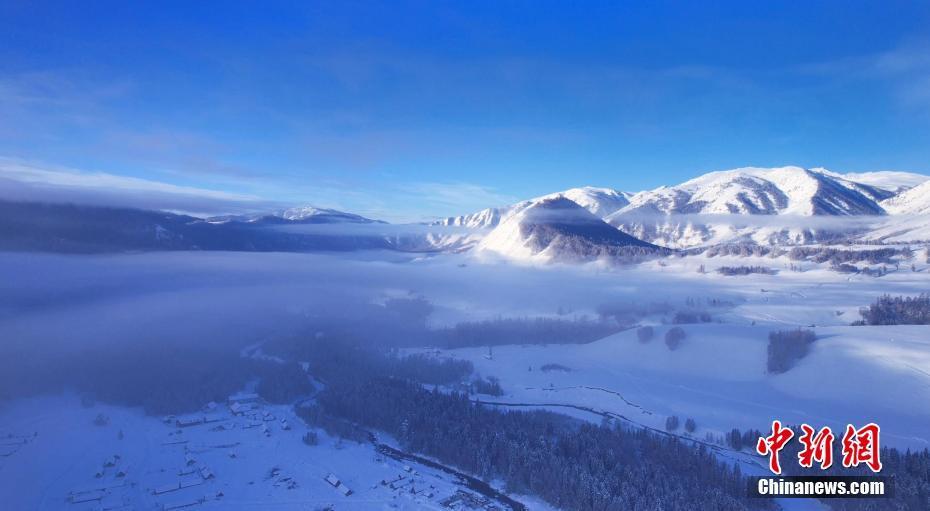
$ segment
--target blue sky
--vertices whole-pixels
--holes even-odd
[[[703,172],[743,166],[820,165],[838,171],[903,170],[930,174],[930,2],[547,2],[543,1],[445,2],[228,2],[13,2],[0,3],[0,184],[26,181],[53,186],[110,186],[116,195],[128,189],[143,194],[148,187],[215,201],[202,210],[254,208],[304,203],[341,208],[393,221],[455,214],[575,186],[594,185],[633,191],[680,182]]]

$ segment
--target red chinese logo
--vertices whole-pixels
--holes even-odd
[[[829,427],[825,427],[815,434],[815,429],[806,424],[801,424],[802,433],[799,439],[804,448],[799,452],[798,457],[800,465],[808,468],[812,467],[814,461],[818,461],[822,470],[828,469],[833,463],[833,442],[835,437]]]
[[[794,436],[794,432],[788,428],[783,428],[779,420],[774,420],[772,427],[772,434],[767,437],[760,437],[757,443],[756,450],[760,455],[769,455],[769,460],[770,470],[776,474],[781,474],[781,467],[779,461],[779,453],[784,447],[787,442]]]
[[[848,425],[842,440],[843,458],[842,462],[844,467],[855,467],[864,462],[873,472],[879,472],[881,468],[879,439],[880,427],[874,423],[870,423],[857,430],[852,425]]]
[[[874,423],[870,423],[857,430],[853,425],[848,425],[841,441],[843,466],[850,469],[864,463],[874,472],[878,472],[883,468],[880,459],[879,426]],[[797,456],[800,467],[812,468],[817,461],[823,471],[833,466],[833,445],[835,437],[830,427],[823,427],[819,431],[807,424],[801,424],[801,433],[797,440],[803,445]],[[779,476],[782,472],[779,457],[779,453],[794,436],[794,431],[782,425],[780,421],[773,420],[771,436],[759,437],[756,448],[758,454],[769,457],[769,466],[771,471]]]

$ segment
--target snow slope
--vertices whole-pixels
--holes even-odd
[[[474,213],[445,218],[434,223],[442,226],[448,226],[465,227],[478,229],[495,227],[499,224],[502,217],[507,215],[511,210],[517,207],[517,205],[499,208],[488,208]]]
[[[301,440],[307,428],[289,406],[263,405],[251,417],[232,415],[224,404],[208,414],[213,422],[178,428],[174,422],[144,415],[140,410],[98,404],[89,408],[81,406],[76,396],[66,395],[17,400],[0,409],[0,432],[8,442],[19,441],[12,455],[0,457],[0,490],[17,489],[2,492],[4,509],[27,510],[167,509],[174,505],[194,502],[193,509],[230,510],[272,509],[291,510],[325,509],[364,510],[376,509],[437,510],[449,509],[441,502],[465,488],[445,472],[410,461],[398,461],[376,451],[372,445],[338,440],[317,429],[319,443],[310,447]],[[518,497],[530,509],[543,511],[552,509],[535,498]],[[346,496],[324,479],[332,473],[352,493]],[[107,425],[93,424],[98,413],[108,418]],[[104,461],[119,456],[113,466],[104,467]],[[182,415],[182,418],[204,417],[203,413]],[[394,488],[380,481],[397,481]]]
[[[930,213],[930,181],[927,181],[898,195],[883,201],[882,205],[889,213],[896,214],[923,214]]]
[[[612,213],[628,205],[633,194],[608,188],[599,188],[587,186],[588,187],[575,188],[560,192],[558,192],[534,199],[534,201],[562,197],[571,200],[596,216],[603,218]]]
[[[695,436],[720,435],[735,427],[764,429],[776,418],[790,424],[806,423],[841,429],[848,422],[862,425],[873,420],[882,426],[884,444],[915,448],[930,447],[930,431],[925,427],[930,419],[930,342],[927,327],[817,327],[818,338],[811,353],[786,373],[778,375],[765,374],[767,336],[772,327],[706,324],[682,326],[688,335],[678,350],[670,351],[661,339],[670,326],[656,326],[656,337],[646,344],[639,341],[633,329],[587,345],[495,346],[492,360],[485,357],[486,349],[453,350],[446,355],[472,361],[481,374],[499,377],[506,392],[502,400],[513,403],[568,404],[610,411],[646,426],[663,429],[666,416],[693,417],[699,426]],[[554,363],[567,367],[569,371],[542,371],[541,366]]]
[[[872,186],[896,193],[909,189],[926,182],[930,180],[930,176],[915,173],[892,171],[877,171],[873,172],[851,173],[838,174],[847,180]]]
[[[602,218],[628,205],[632,194],[608,188],[601,188],[586,186],[553,193],[507,206],[494,208],[488,208],[474,213],[446,218],[437,222],[438,225],[451,226],[461,226],[473,228],[494,228],[506,217],[543,200],[564,197],[574,202],[595,215]]]
[[[611,255],[617,250],[626,247],[638,247],[649,250],[654,247],[610,226],[593,214],[573,201],[561,196],[538,200],[510,214],[477,245],[478,253],[493,253],[513,260],[546,262],[560,260],[583,261]]]
[[[652,261],[628,269],[598,273],[604,286],[627,285],[625,293],[618,290],[618,303],[646,303],[658,299],[649,290],[662,290],[673,308],[682,307],[682,295],[698,300],[713,317],[710,323],[680,325],[688,335],[676,351],[669,350],[662,339],[669,328],[667,317],[647,316],[640,321],[654,327],[655,337],[645,344],[639,341],[634,328],[589,344],[494,346],[492,358],[485,347],[442,351],[443,356],[470,360],[481,375],[499,377],[506,393],[500,400],[512,403],[576,405],[619,414],[645,426],[663,429],[666,416],[693,417],[699,426],[695,438],[722,434],[733,428],[765,430],[775,417],[794,424],[801,422],[837,427],[874,421],[882,426],[882,440],[888,445],[923,449],[930,446],[930,326],[848,326],[859,317],[858,309],[883,294],[914,295],[925,290],[930,278],[922,251],[915,260],[916,272],[904,267],[881,278],[837,274],[818,264],[792,262],[787,259],[693,256]],[[813,329],[818,337],[810,353],[785,374],[766,374],[768,333],[800,327]],[[716,267],[758,264],[780,270],[777,274],[723,277],[715,272]],[[554,363],[567,367],[568,371],[542,371],[541,366]],[[788,264],[803,265],[802,271],[791,271]]]
[[[838,174],[822,169],[811,170],[798,167],[772,168],[746,168],[709,173],[674,187],[664,187],[634,195],[629,205],[605,218],[609,223],[644,240],[670,247],[679,248],[722,243],[755,243],[769,245],[787,245],[823,241],[862,232],[862,225],[858,222],[811,225],[804,217],[872,217],[886,214],[878,201],[892,197],[892,192],[869,185],[850,181]],[[785,219],[778,221],[749,220],[754,217],[777,217]]]
[[[930,241],[930,212],[924,214],[910,215],[896,215],[888,218],[887,221],[875,228],[870,230],[861,237],[865,240],[876,240],[884,242],[893,243],[925,242]]]
[[[206,220],[212,223],[241,222],[263,224],[274,224],[287,223],[306,224],[329,223],[369,223],[380,222],[356,214],[330,209],[311,206],[301,206],[272,212],[252,215],[239,215],[215,217]]]
[[[876,218],[891,214],[930,211],[930,189],[925,188],[930,177],[906,172],[876,172],[844,174],[821,168],[808,169],[794,166],[775,168],[748,167],[708,173],[680,184],[632,194],[607,188],[576,188],[503,207],[486,209],[472,214],[446,218],[441,224],[487,229],[494,228],[508,218],[542,199],[564,196],[623,231],[645,241],[672,248],[684,248],[722,243],[754,243],[770,245],[789,245],[830,241],[843,237],[862,235],[878,223],[858,221],[812,224],[803,218]],[[777,217],[779,221],[751,221],[747,218]]]
[[[892,193],[841,178],[837,175],[798,167],[786,167],[769,169],[749,167],[725,171],[712,172],[673,187],[661,187],[655,190],[638,193],[631,198],[628,206],[612,215],[610,219],[631,213],[694,214],[757,214],[761,215],[784,214],[809,215],[878,215],[884,212],[876,202],[876,198],[888,198]]]

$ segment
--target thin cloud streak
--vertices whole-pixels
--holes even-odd
[[[250,212],[268,209],[280,205],[257,196],[174,184],[101,172],[87,172],[69,168],[10,158],[0,158],[0,199],[26,201],[61,202],[162,210],[193,214],[218,214],[234,212]]]
[[[305,205],[338,209],[392,222],[416,222],[438,218],[437,213],[456,214],[516,202],[517,198],[480,185],[464,182],[419,182],[380,187],[367,182],[348,187],[345,183],[333,182],[289,186],[284,182],[266,182],[259,193],[236,193],[223,190],[182,185],[103,172],[93,172],[16,158],[0,157],[0,200],[58,202],[160,210],[203,216],[267,212],[284,208]],[[402,210],[392,204],[405,204]]]

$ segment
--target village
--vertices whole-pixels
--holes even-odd
[[[133,410],[97,404],[90,408],[80,405],[74,396],[45,397],[33,404],[57,411],[40,423],[0,432],[0,478],[14,486],[18,477],[29,490],[28,474],[44,471],[60,474],[52,485],[14,495],[11,509],[60,509],[72,511],[185,510],[208,509],[253,509],[256,503],[281,509],[324,510],[400,509],[502,510],[501,504],[472,490],[447,472],[385,455],[368,443],[362,444],[331,437],[321,430],[313,433],[319,437],[317,445],[307,445],[304,438],[310,430],[289,406],[268,404],[252,391],[230,395],[224,403],[209,402],[200,412],[154,418]],[[68,465],[47,466],[49,448],[58,456],[68,455]]]

